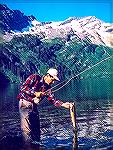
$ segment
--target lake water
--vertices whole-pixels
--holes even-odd
[[[72,125],[70,118],[69,110],[62,108],[57,108],[52,105],[46,100],[41,102],[39,108],[41,124],[41,141],[42,145],[39,147],[30,147],[25,148],[21,140],[20,119],[19,121],[18,102],[16,98],[19,91],[19,86],[15,84],[1,85],[0,88],[0,149],[3,150],[33,150],[77,150],[75,149],[82,150],[112,150],[113,148],[113,89],[113,77],[109,77],[105,78],[104,76],[100,78],[78,80],[74,80],[57,92],[55,94],[56,97],[64,101],[69,101],[77,103],[76,104],[77,122],[77,130],[78,128],[77,137],[77,142],[75,137],[74,137]]]

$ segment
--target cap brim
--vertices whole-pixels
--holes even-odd
[[[54,76],[55,80],[60,81],[58,77],[56,76]]]

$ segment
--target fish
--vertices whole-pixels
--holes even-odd
[[[73,131],[76,135],[77,131],[76,120],[76,108],[75,103],[72,103],[70,107],[70,114],[73,127]]]

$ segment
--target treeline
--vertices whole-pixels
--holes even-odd
[[[34,73],[38,73],[42,75],[46,73],[47,69],[51,67],[54,67],[58,69],[60,73],[60,77],[62,80],[78,74],[88,68],[92,66],[103,59],[104,59],[109,56],[113,53],[113,49],[102,45],[98,45],[92,44],[91,43],[88,39],[81,41],[77,39],[75,39],[68,41],[68,42],[63,39],[59,38],[49,39],[43,39],[37,35],[25,34],[27,35],[15,35],[12,39],[11,41],[7,42],[4,41],[0,43],[0,69],[1,73],[5,74],[12,82],[18,82],[21,80],[25,80],[30,74]],[[100,65],[102,67],[96,67],[94,72],[91,70],[78,77],[80,78],[84,78],[88,76],[93,77],[94,77],[95,72],[99,77],[103,72],[110,72],[110,64],[108,60],[107,62]]]

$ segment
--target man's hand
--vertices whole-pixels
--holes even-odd
[[[34,95],[39,98],[43,95],[44,95],[44,92],[35,92]]]
[[[39,104],[40,100],[40,98],[35,97],[34,99],[33,97],[33,101],[35,104]]]
[[[65,108],[70,109],[71,105],[73,104],[69,102],[66,102],[61,105],[61,106]]]

